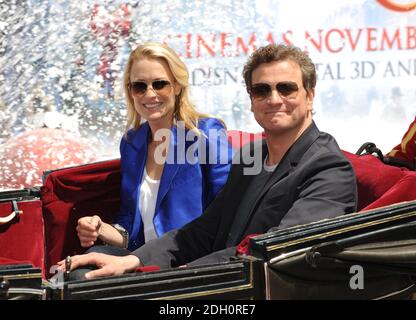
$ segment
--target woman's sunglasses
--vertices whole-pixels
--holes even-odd
[[[280,82],[275,85],[276,89],[280,97],[284,99],[296,98],[299,88],[297,83],[289,81],[283,81],[285,82]],[[254,84],[251,88],[249,92],[251,96],[254,100],[262,100],[268,98],[272,92],[272,87],[268,84],[260,83],[258,84]]]
[[[148,86],[147,82],[139,81],[131,82],[129,85],[129,89],[132,95],[139,96],[140,96],[144,95],[147,91],[148,87],[150,87],[155,93],[155,94],[167,96],[171,93],[172,86],[170,82],[166,80],[155,80]]]

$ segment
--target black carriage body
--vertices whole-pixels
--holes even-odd
[[[11,300],[32,299],[40,300],[45,298],[45,291],[42,287],[42,276],[40,268],[35,268],[30,264],[14,264],[8,265],[4,264],[0,266],[0,300],[13,299]]]
[[[411,298],[416,289],[415,285],[416,277],[416,201],[394,205],[357,214],[352,214],[262,235],[251,239],[251,254],[266,261],[265,273],[266,299],[394,299]]]
[[[94,280],[75,281],[67,282],[60,288],[50,289],[49,299],[77,300],[92,299],[152,299],[156,300],[197,299],[242,299],[247,300],[264,299],[262,265],[261,261],[244,259],[232,261],[226,263],[195,267],[177,268],[169,270],[128,274],[120,276],[103,278]]]

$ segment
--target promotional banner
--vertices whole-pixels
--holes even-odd
[[[354,153],[365,142],[374,142],[385,153],[398,144],[416,113],[416,1],[388,0],[314,0],[262,0],[160,1],[142,0],[136,1],[0,0],[0,188],[13,188],[41,184],[41,170],[118,157],[118,146],[125,129],[126,111],[121,83],[124,66],[129,52],[144,41],[164,42],[178,53],[189,68],[192,97],[199,110],[222,118],[230,129],[257,132],[261,130],[250,113],[250,103],[241,73],[248,56],[258,47],[272,43],[293,44],[308,52],[317,67],[318,77],[314,105],[314,118],[320,130],[332,133],[343,149]],[[53,142],[60,139],[66,140],[61,144]]]

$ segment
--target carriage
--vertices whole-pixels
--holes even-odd
[[[234,258],[228,262],[203,266],[158,270],[158,266],[147,266],[128,274],[87,281],[66,281],[65,275],[56,271],[56,263],[68,256],[82,253],[86,250],[80,246],[75,229],[78,219],[87,213],[98,212],[104,221],[111,222],[113,215],[119,207],[120,163],[118,159],[99,162],[47,172],[42,186],[18,190],[0,192],[0,299],[32,299],[55,300],[90,299],[334,299],[371,299],[412,298],[415,291],[416,240],[414,234],[416,227],[416,172],[403,167],[386,164],[370,152],[360,155],[344,152],[352,164],[357,175],[358,201],[358,211],[354,213],[246,238],[238,247]],[[259,138],[261,134],[244,135],[238,131],[228,131],[229,138],[236,148],[249,141]]]

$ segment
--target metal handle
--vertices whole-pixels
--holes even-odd
[[[5,217],[0,217],[0,226],[4,225],[10,222],[24,212],[20,210],[19,210],[17,205],[17,201],[16,200],[12,200],[13,212],[9,215]]]
[[[46,293],[44,289],[23,288],[9,288],[8,293],[8,294],[13,296],[9,298],[7,299],[12,300],[26,300],[32,298],[34,297],[32,296],[37,296],[43,299],[44,298]],[[15,296],[12,295],[17,295]]]

